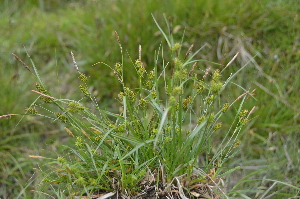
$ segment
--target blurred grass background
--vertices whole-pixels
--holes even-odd
[[[209,46],[200,53],[199,58],[220,63],[225,54],[225,63],[229,62],[236,53],[240,53],[237,60],[230,67],[229,73],[235,71],[249,61],[250,65],[234,81],[248,89],[256,89],[256,97],[259,101],[249,100],[246,108],[258,107],[255,113],[258,117],[254,119],[245,131],[241,141],[241,151],[237,158],[231,159],[227,166],[232,167],[241,165],[242,169],[227,179],[229,189],[242,177],[263,167],[276,163],[275,165],[251,178],[266,178],[279,180],[299,187],[300,159],[299,113],[300,71],[300,24],[299,20],[300,4],[298,0],[217,0],[213,1],[199,0],[167,0],[163,1],[153,0],[146,0],[142,2],[131,0],[104,0],[100,1],[68,0],[29,0],[25,1],[11,0],[3,0],[0,4],[0,86],[0,115],[11,113],[24,113],[24,109],[29,106],[36,96],[29,90],[34,89],[34,82],[27,71],[10,54],[15,53],[30,66],[26,51],[30,54],[44,81],[50,90],[60,94],[65,98],[76,97],[77,84],[76,73],[69,53],[74,52],[80,70],[89,75],[94,92],[102,107],[114,108],[114,99],[119,91],[119,85],[108,67],[101,65],[91,66],[100,61],[112,65],[122,59],[114,31],[118,32],[123,47],[133,60],[138,59],[138,44],[142,45],[142,61],[151,67],[154,63],[154,53],[158,48],[163,39],[151,16],[151,13],[165,29],[163,14],[172,20],[174,37],[179,42],[184,34],[183,52],[193,44],[195,50],[205,44]],[[28,155],[45,155],[44,149],[60,152],[62,143],[67,143],[68,136],[59,123],[51,123],[43,118],[25,116],[19,124],[20,116],[0,120],[0,198],[14,198],[18,195],[23,198],[32,198],[31,190],[35,182],[26,187],[31,182],[30,178],[35,176],[33,168],[42,163],[35,159],[29,159]],[[237,189],[250,191],[259,188],[262,192],[272,185],[267,180],[248,183],[241,183]],[[279,198],[296,195],[295,191],[279,185],[271,191],[279,191]],[[133,68],[129,58],[125,55],[126,79],[132,84],[136,83],[129,77]],[[232,93],[226,93],[231,100],[241,93],[233,86]],[[203,69],[216,67],[205,62]],[[226,122],[230,124],[235,114],[232,112],[232,118],[228,117]]]

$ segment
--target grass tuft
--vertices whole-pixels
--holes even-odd
[[[181,198],[198,195],[213,197],[219,195],[226,195],[221,184],[223,176],[233,171],[222,167],[225,162],[234,157],[240,144],[239,138],[243,127],[247,124],[254,109],[248,110],[242,108],[247,98],[251,96],[251,92],[247,91],[237,97],[233,102],[223,102],[221,95],[230,81],[245,66],[223,81],[222,68],[206,71],[196,64],[200,61],[193,59],[202,48],[189,55],[191,49],[181,57],[181,43],[174,43],[171,31],[168,37],[155,21],[167,41],[170,56],[166,57],[162,46],[156,53],[156,59],[154,67],[147,72],[144,63],[139,55],[139,59],[132,63],[136,71],[137,87],[131,88],[124,79],[125,70],[123,59],[123,50],[119,36],[116,32],[122,59],[113,66],[105,65],[112,69],[122,88],[118,96],[120,106],[117,114],[100,108],[87,83],[88,77],[80,71],[73,53],[71,53],[73,63],[78,73],[80,83],[81,99],[74,100],[57,98],[47,89],[32,61],[34,76],[38,82],[36,85],[38,97],[27,110],[30,114],[44,117],[61,122],[68,126],[64,128],[73,138],[73,144],[66,147],[64,155],[60,154],[49,171],[40,171],[45,175],[41,184],[49,184],[56,190],[64,190],[63,197],[89,195],[113,192],[125,197],[135,197],[143,195],[147,197],[157,196],[161,197],[170,196]],[[237,106],[237,113],[229,129],[224,129],[221,120],[233,106]],[[224,137],[217,146],[214,142],[214,137],[219,133],[223,133]],[[211,192],[205,193],[196,187],[204,186],[208,188],[208,184],[213,187]],[[89,107],[80,102],[86,98],[90,103]],[[201,153],[205,160],[200,163],[198,158]],[[31,158],[45,159],[44,157],[32,155]],[[18,61],[25,65],[23,61],[14,55]],[[167,26],[170,30],[171,25],[166,19]],[[139,54],[142,50],[140,45]]]

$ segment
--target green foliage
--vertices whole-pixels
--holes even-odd
[[[29,85],[35,85],[25,72],[21,76],[11,52],[18,54],[22,60],[26,60],[24,45],[34,59],[49,92],[69,97],[77,86],[73,86],[75,77],[69,75],[69,52],[74,50],[79,65],[88,78],[87,85],[93,85],[102,92],[95,93],[94,88],[86,86],[99,103],[100,108],[117,110],[116,104],[112,104],[111,98],[117,97],[117,93],[121,88],[118,78],[110,78],[114,74],[106,67],[90,66],[97,61],[103,60],[110,65],[119,59],[118,46],[115,41],[113,31],[118,30],[122,39],[122,45],[130,55],[136,54],[138,44],[144,44],[141,57],[149,76],[146,83],[148,90],[153,88],[150,68],[156,64],[152,53],[160,43],[160,34],[153,24],[150,12],[155,16],[160,25],[164,20],[161,13],[165,13],[172,24],[179,24],[171,26],[175,41],[179,41],[184,33],[188,42],[175,42],[171,50],[176,56],[176,51],[186,52],[193,43],[189,55],[206,43],[209,48],[205,48],[194,58],[210,60],[225,65],[233,57],[236,52],[240,52],[235,62],[221,74],[227,77],[251,59],[252,55],[258,54],[252,67],[246,68],[235,77],[235,82],[245,88],[256,88],[256,100],[251,97],[243,107],[249,110],[257,104],[256,114],[260,116],[253,119],[245,130],[246,134],[241,139],[241,157],[228,162],[225,166],[248,165],[261,165],[277,162],[284,172],[270,169],[260,175],[259,178],[267,177],[297,184],[297,179],[289,173],[298,173],[291,168],[290,159],[296,160],[299,155],[296,150],[289,150],[287,154],[281,146],[288,142],[291,147],[299,142],[295,135],[299,128],[299,102],[298,98],[299,82],[295,80],[299,74],[299,43],[297,38],[299,34],[299,1],[287,0],[273,1],[267,0],[257,1],[234,0],[224,1],[163,1],[151,0],[141,5],[132,0],[110,1],[68,1],[58,0],[54,1],[32,0],[25,1],[5,0],[1,5],[0,55],[0,90],[1,114],[23,112],[24,108],[33,100],[27,91]],[[27,116],[19,125],[16,117],[6,117],[0,120],[1,142],[2,165],[6,165],[3,174],[0,193],[7,197],[15,198],[8,193],[17,193],[31,176],[32,170],[31,161],[24,157],[39,144],[43,145],[45,137],[49,147],[61,149],[59,140],[65,140],[64,136],[55,134],[53,139],[49,135],[53,133],[50,129],[60,129],[55,122],[44,126],[44,118]],[[135,88],[135,82],[139,82],[136,77],[132,78],[136,65],[126,55],[122,62],[127,71],[123,78],[129,88]],[[235,118],[238,106],[231,106],[222,121],[222,128],[228,128]],[[234,84],[226,86],[230,92],[221,96],[225,102],[229,102],[241,93]],[[199,81],[196,86],[199,94],[207,95],[207,89],[214,83]],[[26,109],[26,114],[42,114],[43,108],[31,106]],[[52,109],[54,113],[50,117],[57,121],[63,121],[64,112]],[[220,67],[204,61],[202,68],[212,67],[212,71]],[[140,107],[148,108],[149,104],[146,99],[140,98]],[[75,107],[69,105],[66,109],[67,112],[81,113]],[[269,188],[270,184],[250,183],[254,185],[249,190],[262,186]],[[188,72],[183,70],[175,76],[180,80]],[[15,164],[26,173],[25,177],[15,170]],[[174,96],[170,96],[169,103],[175,106],[177,102]],[[188,109],[190,92],[184,99]],[[202,116],[196,119],[199,124],[207,118]],[[278,135],[279,139],[269,139],[272,134]],[[215,92],[218,91],[218,82],[214,82]],[[296,193],[290,190],[283,189],[283,193]],[[157,94],[154,89],[151,93],[154,99]],[[16,161],[6,156],[10,152]],[[244,169],[241,175],[245,175],[250,170]],[[19,191],[24,198],[26,190]],[[83,99],[80,104],[84,103],[90,99]],[[279,146],[276,152],[270,149]],[[178,61],[184,60],[184,53]],[[200,112],[197,105],[194,112]],[[212,95],[207,100],[214,100]],[[79,97],[72,95],[73,100]],[[177,66],[183,64],[177,61]],[[8,179],[6,174],[12,174]],[[176,92],[181,92],[180,87]],[[243,184],[246,189],[248,184]],[[197,99],[193,102],[198,103]]]
[[[223,105],[220,95],[232,77],[222,81],[222,70],[216,70],[211,74],[196,65],[199,60],[193,58],[200,52],[201,48],[191,55],[181,59],[180,44],[173,42],[173,35],[164,33],[156,21],[155,22],[165,37],[170,51],[170,60],[160,61],[165,60],[163,46],[157,51],[155,65],[148,73],[141,59],[136,60],[133,64],[135,68],[139,87],[135,88],[129,88],[123,78],[126,70],[123,62],[115,64],[114,67],[104,64],[113,70],[122,87],[119,97],[120,106],[118,114],[101,109],[89,90],[86,82],[88,77],[80,72],[73,53],[72,58],[81,82],[79,87],[83,95],[81,99],[73,100],[57,98],[46,89],[35,66],[32,61],[32,68],[26,68],[32,71],[38,82],[36,86],[39,96],[26,111],[32,114],[58,120],[68,125],[67,132],[74,137],[73,145],[66,148],[67,155],[59,155],[52,171],[45,173],[44,183],[57,184],[67,190],[64,194],[71,195],[93,194],[96,190],[119,191],[124,195],[133,196],[145,188],[142,182],[149,180],[146,176],[151,175],[155,176],[157,186],[169,186],[173,180],[180,177],[188,190],[194,183],[195,179],[204,180],[207,174],[203,174],[199,171],[209,172],[212,168],[218,170],[212,176],[217,179],[225,161],[234,157],[241,130],[247,122],[251,112],[242,109],[246,97],[251,93],[247,91],[229,104]],[[238,113],[220,144],[213,146],[213,136],[220,130],[225,131],[220,120],[230,107],[239,102]],[[204,164],[202,170],[198,165],[198,156],[202,153],[209,157]],[[80,102],[86,97],[95,109],[96,113]],[[122,47],[117,33],[116,35],[122,54]],[[202,91],[199,93],[199,84],[203,85]],[[171,26],[166,19],[167,27]],[[200,104],[198,111],[194,109]],[[213,147],[216,151],[212,151]]]

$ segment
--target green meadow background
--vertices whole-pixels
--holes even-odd
[[[299,116],[300,104],[299,96],[300,90],[300,2],[296,0],[191,0],[146,0],[142,1],[130,0],[47,0],[29,0],[25,1],[11,0],[1,0],[0,8],[0,115],[25,113],[25,108],[29,106],[37,96],[31,90],[35,89],[35,82],[31,75],[11,54],[15,52],[27,65],[31,64],[26,52],[30,55],[40,73],[43,80],[51,92],[67,98],[77,97],[79,83],[76,71],[69,52],[73,52],[80,70],[90,77],[89,84],[102,109],[116,110],[115,99],[120,89],[120,85],[109,68],[102,64],[93,65],[98,62],[104,62],[111,65],[121,61],[120,49],[114,31],[118,32],[123,49],[126,70],[125,79],[129,84],[136,85],[135,79],[130,76],[135,72],[130,60],[136,60],[139,55],[139,44],[142,48],[141,57],[146,66],[153,67],[155,52],[165,41],[154,22],[151,13],[167,32],[164,16],[171,22],[174,38],[179,42],[183,41],[183,53],[193,44],[195,51],[202,46],[207,45],[197,58],[227,64],[238,51],[238,58],[231,65],[227,75],[236,71],[245,64],[250,65],[236,77],[234,82],[250,90],[256,89],[255,98],[247,101],[246,108],[250,109],[256,105],[255,117],[245,129],[241,138],[240,152],[225,165],[231,167],[242,166],[239,170],[231,174],[225,181],[225,185],[229,190],[244,177],[251,173],[246,179],[259,179],[263,180],[240,183],[235,189],[249,193],[253,190],[267,191],[273,185],[272,192],[276,192],[278,198],[287,198],[299,194],[293,189],[280,183],[273,184],[263,179],[272,179],[299,187],[300,159],[300,120]],[[52,159],[31,159],[28,155],[39,155],[55,159],[62,149],[62,145],[67,145],[70,138],[64,129],[64,125],[46,118],[20,115],[0,119],[0,198],[34,198],[37,193],[30,190],[38,189],[40,176],[35,170]],[[241,92],[237,87],[232,87],[231,91],[224,94],[233,101]],[[232,113],[231,117],[226,118],[223,122],[229,126],[235,115]],[[204,71],[209,67],[216,68],[208,63],[200,65]]]

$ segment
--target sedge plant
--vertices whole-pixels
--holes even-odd
[[[161,45],[155,55],[155,65],[151,68],[147,68],[141,57],[141,45],[139,49],[139,56],[132,64],[136,70],[136,87],[131,88],[124,78],[124,74],[128,66],[124,66],[122,45],[117,32],[116,34],[121,53],[121,59],[113,66],[100,62],[103,66],[111,68],[122,88],[118,95],[119,112],[115,113],[102,108],[87,84],[88,76],[79,70],[73,52],[71,54],[74,65],[78,73],[80,83],[78,88],[81,93],[81,97],[77,99],[63,99],[50,92],[40,76],[33,62],[31,67],[27,66],[18,56],[14,55],[32,74],[37,80],[35,93],[39,96],[26,110],[25,115],[31,115],[42,116],[65,124],[65,130],[73,138],[73,145],[65,146],[66,153],[58,155],[57,159],[51,161],[51,168],[46,171],[40,170],[44,175],[41,184],[50,186],[51,190],[62,197],[72,197],[86,195],[90,196],[101,193],[110,194],[117,194],[122,197],[173,197],[177,198],[198,197],[213,197],[217,195],[227,195],[221,185],[222,178],[236,169],[226,169],[221,166],[227,160],[234,157],[238,150],[239,140],[243,127],[247,124],[254,109],[250,110],[243,110],[243,104],[252,93],[240,87],[243,93],[231,102],[223,102],[221,93],[227,92],[226,87],[232,80],[246,65],[227,78],[222,77],[222,73],[231,64],[223,65],[210,62],[213,68],[203,68],[205,60],[194,60],[195,55],[201,52],[202,47],[194,52],[190,47],[186,53],[182,54],[182,42],[174,42],[170,24],[167,19],[168,34],[153,19],[166,40],[168,52]],[[227,129],[222,126],[222,119],[229,108],[234,108],[237,113],[232,123]],[[215,134],[222,134],[223,140],[214,143]],[[204,156],[204,161],[199,163],[199,155]],[[14,115],[10,114],[1,117]],[[39,156],[31,157],[44,158]]]

